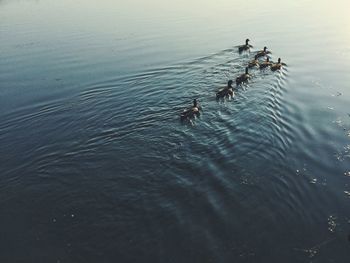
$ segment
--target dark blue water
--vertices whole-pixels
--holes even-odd
[[[27,1],[0,1],[0,262],[280,262],[348,262],[350,258],[350,141],[350,23],[347,12],[349,5],[347,1],[236,1],[220,0],[212,3],[200,1],[128,1]],[[252,80],[238,90],[233,100],[215,101],[215,93],[220,87],[243,72],[247,62],[266,44],[272,52],[272,60],[280,57],[288,65],[279,72],[252,70]],[[203,108],[202,116],[191,125],[179,123],[179,113],[193,101],[197,97]],[[236,45],[242,44],[248,36],[254,46],[251,53],[238,54]]]

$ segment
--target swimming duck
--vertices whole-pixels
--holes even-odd
[[[248,72],[248,67],[246,67],[245,72],[245,73],[236,78],[236,84],[238,85],[242,83],[243,82],[247,81],[250,77],[249,73]]]
[[[253,68],[251,67],[259,66],[259,62],[258,57],[256,54],[254,60],[250,61],[248,65],[248,68]]]
[[[192,119],[196,116],[199,116],[200,114],[201,107],[199,105],[196,99],[194,99],[193,102],[193,106],[190,108],[184,110],[180,115],[180,117],[182,121],[186,119]]]
[[[242,45],[238,47],[239,52],[242,52],[248,50],[252,47],[254,47],[247,42],[251,41],[248,39],[246,39],[246,41],[245,45]]]
[[[270,62],[268,57],[267,57],[265,62],[264,60],[264,62],[260,64],[260,69],[262,69],[272,65],[272,63]]]
[[[281,58],[278,58],[278,62],[277,63],[273,63],[271,66],[271,70],[273,71],[280,70],[282,66],[282,65],[286,65],[285,63],[281,63]]]
[[[269,51],[267,51],[267,47],[265,46],[263,50],[259,51],[256,55],[259,57],[260,57],[267,56],[265,55],[272,53]]]
[[[233,99],[234,95],[232,84],[234,82],[231,80],[229,80],[227,86],[222,89],[221,90],[217,92],[216,97],[217,99],[227,97],[232,97]]]

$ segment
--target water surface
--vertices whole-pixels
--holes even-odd
[[[350,230],[350,90],[350,23],[347,12],[349,5],[347,1],[228,1],[128,1],[29,1],[0,1],[0,196],[0,262],[346,262],[350,257],[350,243],[346,240]],[[269,46],[274,61],[279,57],[289,65],[280,72],[252,70],[253,79],[237,91],[234,100],[215,101],[215,92],[229,80],[242,73],[246,64],[262,46]],[[178,115],[194,98],[198,98],[204,109],[194,126],[179,123]],[[243,43],[248,36],[254,46],[251,53],[238,54],[235,46]]]

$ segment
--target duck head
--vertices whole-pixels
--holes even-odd
[[[255,60],[258,60],[258,55],[255,55]]]
[[[246,67],[245,72],[245,74],[248,74],[248,67]]]
[[[265,46],[263,50],[265,53],[267,51],[267,47]]]
[[[197,107],[197,99],[194,99],[193,102],[193,106],[196,107]]]
[[[266,62],[269,62],[269,57],[267,57]]]
[[[231,88],[233,83],[233,81],[231,80],[229,80],[227,85],[229,85],[227,86]]]
[[[278,58],[278,62],[280,65],[281,61],[281,58]]]
[[[246,39],[246,45],[248,45],[248,42],[251,40],[247,39]]]

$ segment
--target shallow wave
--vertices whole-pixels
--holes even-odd
[[[257,253],[263,254],[270,244],[261,247],[261,242],[271,238],[271,229],[275,227],[273,236],[277,237],[288,232],[282,227],[294,221],[305,226],[326,217],[320,203],[332,206],[325,196],[319,198],[310,181],[323,179],[300,168],[301,172],[295,171],[299,164],[292,157],[302,149],[302,145],[317,135],[311,126],[305,124],[307,120],[296,101],[287,96],[293,84],[289,81],[294,69],[291,65],[280,72],[252,70],[253,80],[237,88],[235,99],[218,101],[214,98],[216,91],[244,71],[245,66],[254,54],[239,55],[235,49],[226,49],[205,57],[163,68],[146,70],[137,74],[126,75],[89,83],[79,88],[72,94],[17,109],[1,115],[0,133],[2,158],[14,167],[7,170],[0,179],[2,190],[9,192],[12,188],[28,186],[30,192],[39,187],[67,193],[76,201],[72,204],[64,204],[65,210],[74,210],[81,206],[80,214],[89,217],[89,213],[84,207],[97,211],[95,224],[86,223],[84,229],[99,232],[108,226],[123,233],[122,239],[114,231],[106,240],[104,235],[97,239],[101,247],[108,246],[109,238],[121,241],[123,239],[138,240],[140,250],[146,244],[138,238],[138,232],[148,237],[155,233],[155,238],[165,241],[160,245],[160,250],[172,253],[169,247],[186,235],[191,235],[190,239],[183,243],[183,250],[193,242],[202,244],[214,259],[243,255],[242,262]],[[198,98],[203,108],[202,116],[194,121],[194,126],[180,123],[179,114],[184,107],[191,104],[193,98]],[[86,243],[77,245],[79,249],[95,255],[93,241],[86,237]],[[67,225],[68,230],[77,234],[76,241],[85,236],[76,225]],[[307,158],[309,164],[316,161],[313,150],[305,149],[302,156]],[[156,230],[160,223],[165,232],[173,237],[172,241],[163,240],[164,236]],[[67,197],[59,193],[55,202],[64,203]],[[150,232],[138,229],[145,221]],[[328,163],[320,167],[328,172],[332,172]],[[251,239],[258,231],[261,235],[255,240]],[[324,134],[316,132],[325,138],[328,133],[325,129]],[[122,232],[123,228],[128,228],[129,233]],[[94,193],[91,197],[85,191]],[[16,156],[19,150],[23,155]],[[54,216],[59,218],[62,213]]]

